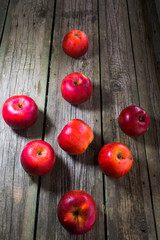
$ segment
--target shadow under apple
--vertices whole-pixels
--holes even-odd
[[[94,138],[92,142],[88,147],[87,149],[83,154],[79,155],[70,155],[73,160],[79,162],[77,163],[82,163],[86,165],[97,166],[98,164],[98,155],[101,148],[101,136],[95,133],[94,134]]]
[[[100,85],[98,84],[93,83],[93,91],[91,97],[85,102],[78,105],[73,105],[72,103],[72,107],[76,108],[80,110],[81,110],[85,111],[83,110],[97,111],[95,110],[99,111],[100,109]],[[69,102],[68,104],[70,104]]]
[[[51,127],[53,128],[54,127],[51,121],[48,116],[49,115],[44,116],[44,112],[40,111],[39,110],[39,115],[37,120],[35,124],[29,128],[27,129],[18,130],[14,129],[13,130],[16,134],[25,138],[32,139],[42,139],[43,135],[44,130],[46,135],[47,133],[47,131],[48,133]],[[45,121],[45,126],[44,123],[44,119]]]
[[[50,192],[52,192],[59,193],[68,191],[70,188],[71,183],[71,179],[70,172],[68,166],[64,163],[63,159],[59,156],[56,156],[55,164],[52,170],[47,174],[41,177],[41,188]]]

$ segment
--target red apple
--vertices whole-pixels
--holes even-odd
[[[119,118],[119,125],[122,131],[126,134],[134,137],[142,135],[148,130],[149,126],[149,117],[145,110],[140,107],[135,105],[132,105],[127,107],[120,113]]]
[[[93,226],[96,220],[97,216],[97,210],[95,202],[93,199],[87,192],[79,190],[72,190],[63,195],[58,205],[57,212],[59,220],[63,227],[71,233],[74,234],[83,234],[89,231]]]
[[[63,98],[67,101],[72,104],[80,104],[88,100],[90,97],[92,93],[93,87],[91,80],[87,77],[81,73],[77,72],[75,72],[66,76],[63,80],[61,84],[61,91]]]
[[[98,160],[99,165],[101,170],[108,176],[115,178],[119,178],[123,176],[129,171],[131,167],[133,162],[133,158],[131,153],[129,149],[124,145],[122,143],[114,142],[112,143],[110,143],[103,146],[99,153]]]
[[[17,96],[13,96],[7,99],[4,104],[2,110],[2,114],[5,121],[9,126],[15,129],[24,129],[29,127],[33,125],[36,121],[38,117],[38,108],[36,104],[33,99],[27,96],[23,95],[15,95]]]
[[[72,31],[68,32],[66,36],[64,37],[62,45],[64,52],[68,55],[72,57],[77,58],[82,56],[86,53],[88,49],[89,43],[88,39],[86,35],[83,31],[77,30],[70,30]]]
[[[62,149],[70,154],[77,155],[81,154],[85,152],[89,145],[92,141],[94,137],[92,130],[84,121],[78,119],[74,119],[70,121],[66,124],[66,125],[61,132],[58,137],[58,141],[59,145]]]
[[[28,143],[24,148],[21,154],[21,163],[25,171],[29,174],[35,176],[41,176],[46,174],[53,168],[55,161],[55,154],[53,149],[51,145],[48,143],[44,141],[40,140],[36,140]]]

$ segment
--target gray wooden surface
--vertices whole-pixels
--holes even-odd
[[[93,196],[98,206],[98,220],[95,225],[94,229],[87,234],[77,238],[80,239],[104,239],[103,206],[103,188],[102,175],[97,165],[97,156],[101,146],[101,136],[100,105],[100,88],[99,65],[98,30],[98,23],[97,6],[96,1],[90,1],[79,1],[75,5],[72,1],[67,0],[68,4],[63,3],[63,1],[58,1],[56,5],[55,18],[55,25],[53,35],[53,44],[51,61],[50,76],[47,110],[47,117],[50,121],[47,133],[45,135],[45,140],[53,145],[56,151],[57,155],[56,165],[52,172],[41,180],[41,185],[39,209],[38,220],[37,239],[71,239],[75,239],[75,236],[70,236],[60,225],[57,219],[56,212],[58,202],[61,196],[66,192],[73,189],[83,189]],[[62,129],[68,121],[77,118],[82,119],[90,125],[94,133],[94,141],[85,154],[77,157],[71,157],[58,147],[57,142],[57,138]],[[61,80],[67,75],[76,71],[81,72],[87,76],[92,80],[94,87],[93,94],[90,100],[86,103],[76,107],[63,100],[60,91]],[[62,47],[62,41],[65,34],[71,29],[75,29],[76,28],[81,29],[87,33],[90,43],[89,50],[85,56],[76,60],[64,54]],[[53,227],[53,222],[55,223]]]
[[[8,11],[9,1],[10,0],[2,1],[4,0],[0,0],[0,43],[1,45],[1,40],[5,26],[6,19]]]
[[[0,239],[16,240],[21,239],[32,239],[34,232],[35,215],[37,196],[37,190],[38,178],[30,178],[23,170],[20,163],[20,155],[25,144],[33,139],[41,139],[43,130],[43,113],[45,102],[46,87],[48,67],[49,51],[49,43],[52,25],[53,7],[53,1],[19,1],[11,0],[9,8],[0,50],[0,94],[1,98],[0,105],[2,109],[2,105],[7,98],[13,95],[20,94],[26,94],[33,98],[37,103],[40,110],[39,120],[35,125],[35,126],[25,131],[13,131],[6,125],[1,116],[0,121],[1,130],[0,133],[0,150],[1,148],[0,157],[1,160],[0,181]]]
[[[153,209],[153,213],[155,217],[155,226],[156,224],[158,238],[160,238],[160,190],[159,186],[160,172],[160,144],[160,127],[159,123],[160,115],[159,105],[160,99],[160,91],[157,77],[156,72],[156,65],[154,65],[154,59],[153,50],[149,44],[150,42],[145,31],[145,24],[142,13],[142,6],[140,1],[137,0],[133,2],[129,0],[129,9],[133,9],[130,11],[132,42],[133,40],[133,48],[137,81],[137,86],[138,88],[140,105],[150,113],[150,128],[148,132],[144,136],[145,147],[146,155],[146,159],[148,167],[148,171],[150,184],[150,189]],[[139,9],[138,15],[136,9]],[[134,23],[137,22],[137,24]]]
[[[101,2],[99,11],[104,14],[100,18],[100,35],[101,57],[102,94],[103,131],[104,143],[113,142],[121,142],[129,147],[133,155],[134,161],[132,169],[126,177],[116,180],[105,177],[105,192],[107,215],[107,223],[108,239],[156,239],[152,209],[148,176],[143,137],[135,139],[126,136],[120,129],[118,125],[118,117],[120,113],[126,106],[134,104],[140,105],[139,99],[139,95],[137,87],[136,70],[134,64],[134,53],[132,49],[133,45],[130,33],[130,18],[128,18],[128,7],[125,1],[121,0],[114,1],[114,3],[110,0]],[[133,8],[131,5],[132,12],[139,9]]]
[[[0,240],[39,240],[86,239],[99,240],[103,239],[114,240],[149,240],[160,239],[160,164],[159,160],[160,138],[160,128],[159,124],[160,114],[160,94],[157,63],[158,56],[155,52],[158,42],[152,38],[148,38],[148,32],[153,33],[147,22],[152,23],[149,8],[150,0],[145,5],[143,0],[87,0],[38,0],[32,1],[16,0],[0,1],[0,37],[1,41],[0,50],[0,109],[8,97],[18,94],[26,94],[35,100],[40,110],[39,120],[34,126],[27,130],[15,131],[9,128],[0,117],[0,208]],[[75,189],[84,190],[91,194],[97,203],[98,211],[98,218],[93,229],[85,235],[75,236],[68,233],[60,224],[57,217],[57,205],[62,195],[66,192]],[[56,153],[56,162],[54,168],[48,175],[38,178],[28,176],[21,167],[20,160],[20,155],[25,143],[35,139],[44,139],[52,145]],[[119,141],[125,144],[130,148],[134,158],[133,166],[130,172],[124,177],[120,179],[112,179],[103,175],[98,166],[97,162],[98,152],[103,145],[113,141]],[[74,118],[80,118],[90,125],[94,133],[94,141],[83,155],[77,157],[69,156],[58,146],[57,137],[67,122]],[[68,74],[75,71],[81,72],[90,78],[93,83],[93,94],[89,101],[79,106],[72,106],[63,99],[60,90],[61,81]],[[144,108],[150,116],[151,120],[149,131],[144,136],[134,139],[126,136],[118,127],[118,116],[122,109],[131,104],[137,104]],[[73,59],[65,54],[62,49],[62,41],[65,34],[72,29],[81,29],[87,34],[90,43],[88,52],[82,57],[78,59]],[[156,22],[155,27],[160,23]],[[155,31],[159,31],[157,26]]]

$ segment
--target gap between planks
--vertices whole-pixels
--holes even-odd
[[[129,8],[128,0],[126,0],[127,10],[128,14],[129,28],[131,41],[131,45],[132,51],[133,59],[135,74],[136,83],[138,96],[138,100],[139,106],[141,102],[140,99],[138,84],[137,70],[136,67],[136,60],[135,56],[134,47],[132,31],[131,20]],[[145,145],[146,145],[145,141],[145,137],[143,136],[144,147],[144,151],[146,162],[147,172],[149,187],[150,195],[151,199],[151,203],[153,215],[154,225],[155,229],[156,239],[158,240],[158,236],[157,229],[155,213],[154,209],[154,205],[152,196],[152,192],[151,181],[149,171],[149,165],[148,165],[146,149]],[[157,81],[158,83],[158,78]],[[157,75],[156,76],[157,78]]]
[[[2,19],[2,22],[0,26],[0,47],[1,45],[2,40],[5,27],[5,25],[7,17],[9,7],[10,1],[11,0],[8,0],[8,2],[7,6],[5,10],[6,10],[4,15],[3,13],[0,17],[5,19]],[[1,8],[3,8],[4,0],[1,6]],[[3,9],[2,10],[3,12]]]
[[[98,36],[99,52],[99,71],[100,87],[100,112],[101,128],[101,142],[103,147],[104,143],[103,128],[103,119],[102,112],[103,108],[102,97],[102,87],[101,70],[101,52],[100,35],[100,10],[99,8],[100,0],[97,0],[97,4],[98,18]],[[107,219],[106,208],[106,204],[105,187],[105,178],[104,173],[102,177],[103,179],[103,197],[104,213],[104,225],[105,235],[105,239],[107,240]]]
[[[52,57],[53,39],[54,34],[55,18],[56,4],[56,0],[54,2],[53,14],[52,25],[52,27],[50,37],[51,40],[50,41],[49,58],[48,59],[48,70],[46,86],[46,93],[45,98],[44,113],[43,126],[42,135],[42,139],[43,141],[45,137],[46,123],[46,117],[47,109],[48,97],[48,93],[50,77],[51,58]],[[37,228],[38,221],[39,205],[40,194],[41,184],[41,177],[39,177],[38,183],[37,196],[36,205],[35,216],[34,231],[33,240],[36,240]]]

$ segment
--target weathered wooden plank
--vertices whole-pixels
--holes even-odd
[[[160,35],[160,19],[158,20],[157,12],[156,11],[156,7],[154,1],[149,0],[145,1],[143,0],[142,3],[142,7],[141,7],[143,11],[145,18],[145,20],[144,25],[146,30],[149,30],[145,33],[148,33],[148,36],[149,40],[153,41],[153,47],[157,63],[159,63],[160,61],[160,51],[158,45],[159,47]]]
[[[0,121],[1,128],[0,135],[0,183],[0,239],[11,240],[11,239],[18,240],[18,239],[29,240],[33,239],[36,203],[37,191],[37,185],[38,179],[29,177],[22,168],[20,162],[20,154],[25,144],[31,140],[42,138],[43,120],[43,114],[45,99],[49,53],[49,42],[51,34],[54,1],[50,0],[46,1],[41,0],[35,1],[15,0],[11,0],[4,33],[0,50],[0,97],[1,95],[0,108],[8,97],[18,94],[26,94],[33,98],[37,103],[40,110],[39,121],[32,127],[25,131],[15,131],[11,129],[6,125],[1,116]]]
[[[154,4],[156,5],[157,15],[158,13],[159,22],[160,24],[160,0],[154,0]]]
[[[144,107],[149,114],[151,119],[150,124],[150,129],[144,137],[145,141],[145,146],[150,178],[151,190],[155,218],[157,230],[158,240],[160,237],[160,190],[159,186],[160,182],[160,129],[159,121],[160,117],[160,110],[159,106],[160,98],[160,91],[155,69],[153,53],[153,49],[152,49],[145,30],[145,22],[142,13],[142,7],[144,3],[143,1],[137,0],[133,2],[128,0],[129,9],[133,9],[129,12],[130,14],[131,28],[134,54],[137,77],[137,82],[139,93],[140,104]],[[137,24],[134,23],[137,22]]]
[[[6,16],[8,8],[9,0],[6,1],[0,0],[0,41],[1,43],[3,29],[4,27]]]
[[[59,239],[105,239],[104,232],[103,205],[103,187],[102,174],[97,165],[97,157],[101,144],[100,102],[99,79],[99,62],[98,37],[97,1],[93,0],[85,1],[86,0],[68,0],[66,5],[66,1],[57,1],[54,33],[53,38],[53,50],[51,66],[49,89],[47,111],[47,116],[50,122],[46,134],[45,139],[53,145],[55,149],[57,157],[55,166],[52,173],[42,178],[40,197],[38,220],[37,235],[37,240],[52,239],[56,240]],[[88,233],[83,236],[77,237],[68,233],[60,224],[57,217],[57,205],[62,195],[66,192],[74,189],[80,189],[86,191],[94,197],[98,207],[98,219],[93,229]],[[78,118],[83,120],[90,125],[94,132],[95,137],[94,141],[85,154],[78,157],[72,157],[65,153],[58,145],[57,138],[62,129],[68,121],[75,118]],[[93,95],[89,101],[79,106],[73,106],[68,103],[62,98],[60,90],[61,81],[65,76],[74,71],[82,72],[92,80],[94,86]],[[79,29],[83,31],[88,35],[90,43],[89,49],[85,56],[79,59],[74,59],[66,55],[62,49],[62,42],[63,38],[68,31],[73,29]]]
[[[127,175],[120,179],[112,179],[108,177],[105,177],[107,227],[107,233],[108,239],[121,239],[125,240],[142,239],[156,239],[153,215],[150,194],[146,160],[143,137],[135,139],[130,138],[123,134],[118,125],[118,117],[123,108],[132,104],[139,104],[137,88],[131,42],[128,15],[126,1],[122,0],[104,0],[99,2],[100,30],[100,45],[101,67],[102,102],[103,116],[103,131],[104,143],[112,142],[121,142],[129,147],[133,155],[134,161],[132,169]]]
[[[156,6],[155,1],[149,0],[145,1],[142,1],[142,7],[144,15],[145,21],[145,27],[147,35],[146,36],[151,43],[154,51],[155,63],[157,79],[158,79],[159,83],[160,85],[160,81],[159,82],[160,77],[160,51],[159,47],[160,37],[160,20],[157,13],[158,10]],[[160,15],[160,12],[159,13]]]

